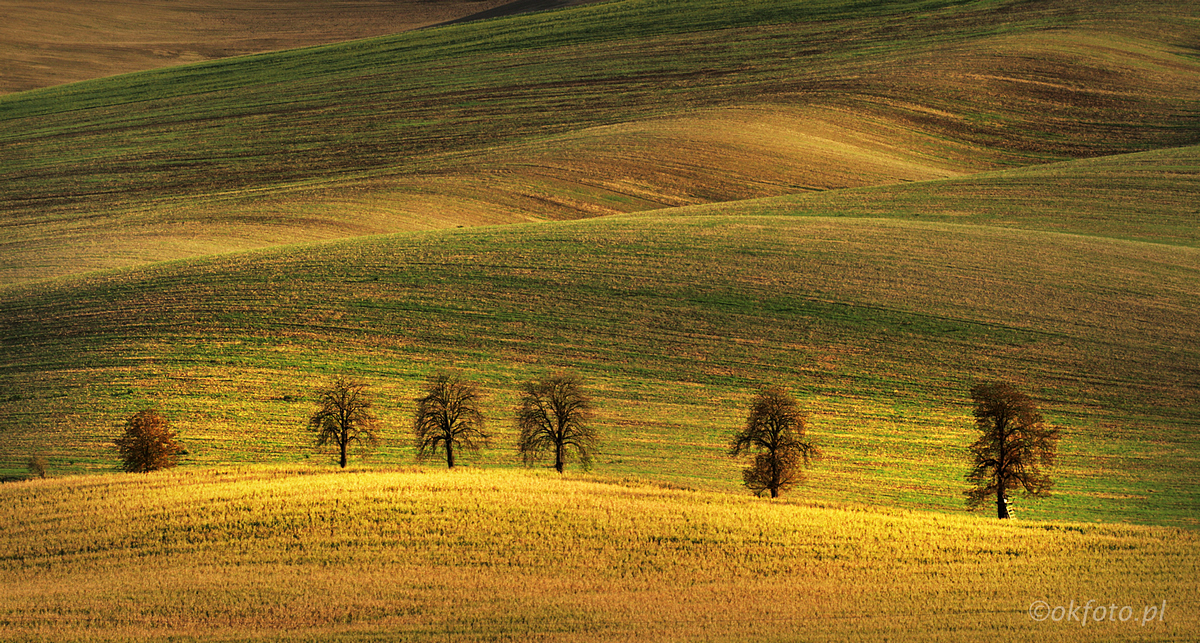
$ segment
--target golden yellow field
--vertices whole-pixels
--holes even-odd
[[[0,485],[0,587],[0,640],[559,640],[582,641],[965,640],[998,635],[1006,641],[1185,640],[1200,629],[1200,536],[1175,528],[1011,521],[845,505],[774,502],[746,496],[672,489],[643,482],[499,470],[330,470],[289,467],[241,467],[135,475],[89,476]]]

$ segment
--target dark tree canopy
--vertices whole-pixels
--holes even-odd
[[[373,446],[378,443],[380,423],[371,412],[372,405],[366,383],[341,377],[332,384],[319,390],[319,408],[310,416],[308,424],[318,434],[317,445],[322,446],[332,443],[338,446],[340,453],[340,467],[346,468],[348,447],[353,442],[366,443]]]
[[[583,391],[581,378],[572,374],[559,374],[535,382],[531,381],[522,385],[520,403],[517,413],[517,425],[520,430],[518,449],[527,467],[547,453],[553,452],[555,469],[562,474],[567,461],[573,454],[584,467],[588,468],[599,445],[599,434],[589,423],[593,414],[593,405],[588,395]]]
[[[139,412],[127,420],[124,434],[115,440],[125,471],[143,473],[173,467],[178,463],[178,459],[184,452],[166,418],[156,410],[148,409]]]
[[[755,454],[753,464],[743,471],[744,484],[758,495],[768,491],[773,499],[800,483],[803,478],[801,464],[806,465],[819,454],[813,445],[804,441],[807,421],[805,414],[801,412],[794,398],[783,387],[765,387],[759,391],[753,402],[744,428],[733,437],[729,452],[734,458],[748,452]]]
[[[1006,502],[1008,490],[1022,488],[1027,496],[1038,497],[1048,496],[1053,481],[1040,467],[1053,465],[1057,452],[1058,430],[1047,426],[1032,399],[1003,380],[978,384],[971,389],[976,427],[981,434],[970,448],[974,465],[966,479],[974,486],[966,492],[968,509],[979,509],[991,498],[995,498],[999,519],[1009,518]]]
[[[456,461],[456,452],[465,449],[475,452],[488,445],[489,435],[485,432],[484,418],[479,409],[482,396],[475,384],[444,373],[439,373],[429,378],[424,388],[424,395],[416,400],[417,405],[414,417],[414,433],[418,459],[424,460],[442,451],[445,456],[448,468],[454,468]]]

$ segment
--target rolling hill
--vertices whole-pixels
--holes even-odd
[[[0,97],[0,479],[0,639],[17,641],[496,640],[1186,640],[1197,631],[1200,385],[1200,10],[1191,2],[766,0],[624,0],[406,31],[503,6],[498,2],[297,3],[282,22],[270,2],[90,3],[68,32],[47,31],[36,6],[0,1],[5,83],[32,73],[45,86]],[[993,377],[1014,380],[1063,434],[1053,497],[1016,504],[1012,522],[963,512],[972,383]],[[520,471],[512,419],[519,382],[563,369],[579,372],[595,398],[603,445],[592,472]],[[726,449],[757,387],[785,384],[809,413],[810,436],[822,453],[799,488],[775,501],[751,497]],[[495,444],[452,472],[414,465],[408,425],[423,378],[446,368],[480,382]],[[304,427],[318,386],[343,373],[369,381],[384,428],[382,443],[340,470]],[[150,406],[169,415],[188,451],[181,468],[144,475],[117,474],[114,440],[127,416]],[[50,86],[80,76],[212,57],[206,61]],[[45,457],[51,479],[20,480],[32,455]],[[91,60],[95,68],[32,68],[38,60]]]
[[[1200,63],[1194,51],[1196,12],[1190,3],[1148,2],[1131,9],[1085,2],[730,3],[624,0],[309,48],[225,59],[0,96],[2,337],[0,470],[16,475],[32,453],[44,453],[58,472],[111,471],[111,438],[130,411],[158,405],[176,421],[195,464],[317,459],[302,428],[313,386],[343,371],[372,381],[390,431],[369,463],[408,462],[407,409],[422,377],[441,368],[456,368],[483,382],[503,446],[516,383],[551,369],[575,368],[595,386],[607,441],[599,472],[655,478],[690,487],[735,490],[739,472],[723,451],[753,389],[769,382],[789,385],[813,413],[813,434],[829,456],[813,470],[805,498],[957,511],[970,425],[965,393],[978,378],[1011,377],[1031,391],[1066,434],[1057,498],[1022,508],[1031,517],[1194,525],[1200,492],[1195,483],[1200,275],[1195,232]],[[481,466],[512,466],[511,446],[482,455]]]
[[[244,466],[209,470],[194,468],[136,476],[84,476],[0,486],[0,502],[22,510],[1,514],[0,633],[6,640],[284,641],[533,640],[640,641],[680,640],[949,641],[1001,633],[1011,641],[1185,640],[1197,629],[1197,532],[1166,527],[981,521],[965,516],[757,500],[747,495],[675,490],[642,483],[499,471],[347,471]]]
[[[1197,63],[1190,47],[1190,4],[1148,4],[1134,21],[1126,9],[1070,0],[1031,5],[983,2],[921,2],[862,5],[837,2],[666,3],[625,0],[327,46],[211,62],[26,92],[1,99],[5,229],[0,284],[294,242],[467,225],[567,219],[705,203],[948,177],[978,171],[1196,143]]]
[[[320,2],[289,2],[212,0],[203,2],[166,3],[131,0],[96,0],[82,4],[68,0],[31,3],[1,0],[0,13],[6,18],[0,25],[0,94],[10,93],[121,74],[233,56],[318,45],[389,34],[445,23],[517,13],[536,8],[573,4],[551,0],[540,2],[493,0],[389,1],[335,0]]]

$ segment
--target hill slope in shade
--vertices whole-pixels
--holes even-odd
[[[24,93],[0,100],[4,117],[2,195],[6,240],[2,269],[6,283],[291,242],[450,226],[574,218],[675,206],[945,177],[986,169],[1195,143],[1199,65],[1189,51],[1191,4],[1150,3],[1135,22],[1125,12],[1069,0],[1047,3],[914,3],[879,9],[847,9],[839,3],[782,2],[747,10],[705,0],[674,12],[655,3],[627,0],[550,13],[448,27],[328,47],[235,59]],[[83,249],[78,257],[42,254],[52,239]]]

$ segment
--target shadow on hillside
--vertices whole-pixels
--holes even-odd
[[[607,0],[516,0],[504,5],[432,26],[440,26],[464,23],[479,20],[503,17],[532,12],[563,8],[605,1]]]

